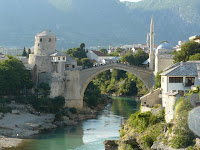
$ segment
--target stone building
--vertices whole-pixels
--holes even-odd
[[[157,47],[157,48],[155,52],[155,74],[156,74],[161,71],[170,66],[173,64],[173,56],[175,56],[171,53],[174,52],[174,49],[169,43],[165,42],[161,44]]]
[[[63,53],[57,51],[56,48],[56,35],[50,31],[46,31],[36,34],[35,39],[34,54],[29,54],[29,58],[28,63],[33,66],[36,65],[37,67],[38,77],[38,81],[39,83],[44,82],[48,83],[51,81],[53,72],[54,73],[60,74],[62,75],[66,69],[76,68],[77,66],[77,62],[71,57]]]

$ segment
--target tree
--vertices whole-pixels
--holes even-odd
[[[149,55],[145,52],[142,50],[138,50],[137,53],[136,53],[132,56],[134,56],[134,65],[138,66],[142,65],[143,62],[148,59]]]
[[[91,60],[87,58],[83,58],[82,60],[81,58],[81,61],[83,68],[89,68],[93,66],[93,64],[89,61]]]
[[[142,65],[143,62],[148,59],[148,54],[142,50],[138,50],[137,53],[133,54],[126,54],[121,57],[121,62],[127,62],[131,65],[139,66]]]
[[[83,43],[80,44],[80,49],[85,51],[85,44]]]
[[[25,47],[24,48],[22,55],[23,56],[27,56],[27,53]]]
[[[31,52],[30,48],[28,49],[27,58],[29,58],[29,54],[31,54]]]
[[[32,88],[33,84],[31,80],[31,75],[29,71],[25,69],[25,68],[22,62],[19,60],[13,57],[9,56],[9,58],[8,60],[4,60],[1,62],[0,63],[0,94],[3,95],[13,94],[12,95],[20,94],[20,91],[24,89],[28,89]]]
[[[200,53],[200,44],[194,41],[191,41],[187,42],[181,46],[181,50],[177,52],[175,52],[174,57],[174,63],[181,62],[179,61],[184,61],[184,62],[188,61],[191,55],[194,55]]]
[[[94,107],[98,105],[99,103],[99,98],[101,98],[100,91],[100,90],[97,85],[96,85],[92,82],[90,82],[87,87],[84,94],[84,100],[87,104],[87,105],[91,107],[95,106]]]
[[[161,86],[161,75],[159,75],[163,72],[161,71],[162,72],[158,72],[155,77],[155,82],[154,89],[160,88]]]
[[[196,53],[198,54],[191,55],[189,58],[190,61],[195,60],[200,60],[200,53]]]
[[[100,49],[99,51],[106,54],[108,53],[107,50],[108,49]]]
[[[74,49],[70,49],[63,53],[67,53],[66,54],[71,56],[75,58],[78,58],[79,60],[83,58],[86,58],[87,57],[86,54],[85,50],[84,50],[80,48],[72,48]]]
[[[127,62],[132,65],[134,65],[134,58],[133,54],[126,54],[121,57],[121,61],[122,63]]]

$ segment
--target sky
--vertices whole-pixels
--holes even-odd
[[[142,1],[140,0],[120,0],[121,2],[126,1],[135,2]]]

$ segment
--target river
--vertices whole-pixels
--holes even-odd
[[[99,113],[97,119],[92,119],[80,122],[78,125],[61,128],[59,128],[50,132],[40,134],[36,136],[31,137],[31,142],[26,143],[23,147],[24,150],[104,150],[104,146],[103,141],[109,139],[119,139],[119,131],[120,125],[124,119],[128,118],[131,114],[138,110],[140,106],[140,103],[136,101],[131,98],[119,97],[113,97],[113,103],[106,106],[104,110]]]

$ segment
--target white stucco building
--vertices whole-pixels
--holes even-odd
[[[106,59],[106,61],[111,60],[115,60],[116,58],[117,57],[107,55],[107,54],[100,52],[101,51],[90,50],[87,54],[87,58],[92,59],[90,60],[94,60],[98,63],[104,63],[105,61]]]
[[[162,106],[165,107],[166,121],[169,122],[173,119],[174,115],[174,110],[173,106],[178,98],[188,92],[187,91],[191,89],[192,86],[200,85],[200,61],[189,61],[187,62],[183,62],[177,63],[168,68],[164,70],[164,72],[160,74],[161,76],[161,80],[162,100]]]

